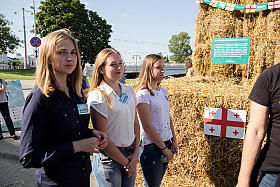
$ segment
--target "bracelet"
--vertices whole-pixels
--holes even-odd
[[[162,151],[166,149],[167,148],[166,144],[165,147],[162,149],[160,150]]]

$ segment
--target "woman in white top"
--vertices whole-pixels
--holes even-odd
[[[192,61],[193,60],[189,59],[185,61],[185,65],[186,77],[192,77],[194,73],[194,69],[192,67]]]
[[[98,154],[93,154],[93,171],[99,187],[115,186],[116,187],[131,187],[135,184],[137,160],[139,152],[140,140],[139,135],[140,131],[138,121],[136,114],[136,97],[133,88],[129,85],[125,85],[119,82],[121,77],[124,72],[123,62],[119,52],[111,48],[107,48],[98,53],[95,63],[95,67],[92,75],[93,79],[91,84],[90,91],[87,102],[90,107],[90,112],[92,119],[92,123],[94,128],[108,134],[109,140],[108,146]]]
[[[145,186],[154,187],[159,187],[168,165],[168,161],[173,158],[173,154],[178,152],[177,142],[172,121],[170,117],[169,110],[170,104],[168,100],[168,95],[166,90],[159,86],[160,81],[162,81],[164,76],[164,65],[163,58],[159,55],[155,54],[151,54],[145,57],[139,77],[139,83],[136,94],[137,100],[137,109],[139,118],[140,128],[141,147],[143,151],[140,155],[140,161],[145,182]]]

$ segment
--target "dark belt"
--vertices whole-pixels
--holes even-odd
[[[128,152],[126,153],[133,151],[135,147],[135,142],[133,142],[130,146],[126,147],[119,147],[117,146],[118,149],[123,152]]]

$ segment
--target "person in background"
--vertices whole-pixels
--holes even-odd
[[[185,65],[186,77],[192,77],[194,73],[194,69],[192,67],[192,60],[191,59],[187,59],[185,62]]]
[[[6,84],[5,79],[1,79],[0,77],[0,111],[5,121],[10,134],[13,138],[14,140],[18,140],[18,136],[15,133],[14,125],[12,120],[10,116],[9,108],[8,103],[8,97],[6,93]],[[0,124],[0,139],[3,139],[2,129],[1,126],[1,122]]]
[[[143,62],[141,71],[139,75],[139,84],[136,90],[137,104],[137,110],[139,118],[140,128],[141,146],[142,154],[140,150],[140,162],[146,187],[159,187],[168,166],[168,161],[172,159],[174,154],[178,152],[177,141],[169,111],[170,104],[168,100],[168,94],[166,90],[159,86],[164,76],[164,65],[163,58],[159,55],[155,54],[151,54],[146,56]]]
[[[88,97],[88,94],[90,87],[89,83],[86,77],[86,76],[83,75],[82,80],[82,87],[81,88],[83,93],[86,98]]]
[[[280,153],[280,91],[280,62],[262,72],[259,76],[249,96],[251,101],[250,112],[250,119],[246,130],[246,134],[243,149],[241,167],[238,179],[237,187],[247,187],[252,186],[269,187],[280,186]],[[267,136],[266,142],[262,149],[263,141],[265,136]],[[279,39],[277,43],[279,44]]]
[[[106,133],[109,138],[108,146],[98,154],[93,154],[93,173],[97,182],[99,187],[106,187],[110,186],[119,187],[133,187],[135,183],[137,162],[139,151],[140,142],[139,133],[139,125],[136,114],[136,97],[132,86],[123,84],[119,82],[124,72],[123,61],[120,54],[117,50],[110,48],[105,48],[96,56],[95,65],[92,75],[92,81],[89,96],[87,102],[90,107],[91,118],[95,119],[92,123],[94,128]]]
[[[72,37],[68,29],[60,29],[49,34],[44,38],[41,47],[36,74],[35,86],[27,97],[23,112],[21,140],[19,153],[20,157],[20,163],[26,168],[38,168],[35,173],[34,177],[37,181],[39,186],[89,186],[91,169],[90,153],[95,152],[100,152],[96,149],[102,149],[106,147],[108,143],[108,138],[106,134],[99,131],[88,128],[90,116],[88,108],[83,99],[81,91],[82,76],[80,56],[75,38]]]
[[[86,77],[90,77],[88,75],[87,66],[85,66],[84,69],[84,73],[82,74]]]

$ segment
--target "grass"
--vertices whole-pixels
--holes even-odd
[[[35,80],[35,70],[33,69],[6,69],[4,70],[0,70],[0,78],[2,78],[6,80]],[[138,80],[136,79],[126,79],[126,84],[130,84],[135,82]],[[92,79],[90,77],[89,82],[90,84],[92,80]]]
[[[3,69],[5,70],[0,70],[0,78],[2,78],[6,80],[35,80],[35,70],[33,69]]]

